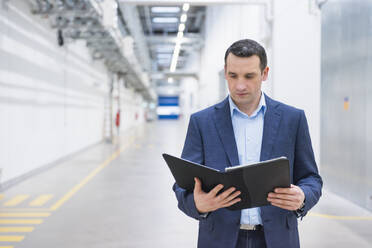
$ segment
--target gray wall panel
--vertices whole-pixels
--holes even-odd
[[[372,77],[371,72],[371,27],[372,1],[360,0],[335,0],[326,2],[322,9],[322,52],[321,115],[321,167],[326,187],[362,206],[372,209],[368,199],[372,193],[371,189],[372,173],[371,164],[367,161],[372,159],[372,144],[367,145],[368,137],[371,137],[372,132],[371,128],[372,120],[368,115],[372,110],[372,101],[369,96],[372,96],[371,81]],[[349,109],[344,108],[344,98],[349,99]]]
[[[367,88],[366,89],[367,100],[366,109],[367,110],[366,115],[367,122],[366,129],[366,147],[367,151],[366,156],[366,175],[365,180],[366,190],[367,194],[365,199],[366,201],[366,205],[368,209],[372,209],[372,13],[372,4],[368,7],[369,17],[368,24],[368,29],[366,29],[368,36],[368,47],[366,53],[367,66],[365,69],[365,80]]]

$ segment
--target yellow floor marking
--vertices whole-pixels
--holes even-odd
[[[32,232],[34,229],[34,227],[0,227],[0,232]]]
[[[132,137],[128,143],[124,146],[117,150],[97,168],[94,170],[79,183],[76,185],[57,202],[48,210],[52,211],[56,210],[60,207],[70,198],[75,194],[87,183],[102,170],[107,166],[123,152],[127,147],[133,143],[135,137]],[[47,217],[51,214],[47,212],[0,212],[0,217]],[[40,224],[44,221],[41,219],[0,219],[0,224]],[[35,227],[0,227],[0,232],[32,232]],[[42,195],[33,201],[28,205],[33,206],[42,206],[49,200],[54,196],[50,195]],[[15,206],[17,205],[29,197],[28,195],[20,195],[3,204],[6,206]],[[25,236],[4,236],[0,235],[0,242],[18,242],[23,240]],[[13,246],[0,246],[0,248],[13,248]],[[0,194],[0,201],[2,197]]]
[[[135,144],[135,148],[138,149],[142,146],[139,144]]]
[[[325,214],[313,213],[312,212],[308,214],[311,216],[313,216],[320,217],[329,219],[344,220],[367,220],[372,221],[372,217],[364,216],[345,216],[327,215]]]
[[[0,208],[0,212],[47,212],[51,210],[48,208]]]
[[[19,242],[23,240],[24,238],[24,236],[4,236],[0,235],[0,241],[3,242]]]
[[[42,212],[33,212],[35,213],[29,212],[6,212],[8,213],[3,212],[1,214],[0,212],[0,217],[46,217],[50,216],[50,213]]]
[[[38,207],[42,206],[47,202],[54,196],[50,194],[45,194],[47,195],[42,195],[35,199],[31,202],[30,201],[29,206],[34,207]]]
[[[39,224],[43,223],[43,220],[41,219],[0,219],[0,224]]]
[[[134,136],[126,145],[119,149],[115,152],[98,167],[95,169],[79,183],[76,185],[67,193],[57,202],[50,208],[51,212],[56,210],[60,207],[75,194],[86,184],[93,178],[102,170],[106,167],[114,160],[119,156],[121,152],[123,152],[134,140]]]
[[[14,197],[8,201],[3,204],[3,205],[8,207],[12,206],[12,207],[17,205],[19,204],[28,198],[29,198],[29,195],[18,195]]]
[[[0,194],[0,200],[4,198],[4,195],[2,194]]]

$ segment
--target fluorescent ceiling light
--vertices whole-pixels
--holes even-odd
[[[176,23],[178,22],[178,18],[174,17],[155,17],[151,20],[155,23]]]
[[[189,10],[190,6],[190,4],[186,3],[183,5],[183,11],[187,12]]]
[[[177,55],[177,57],[179,53],[181,48],[179,44],[178,44],[175,46],[174,55]]]
[[[184,23],[185,21],[186,23],[187,18],[187,14],[182,14],[180,20],[180,21]]]
[[[169,77],[168,79],[168,83],[173,83],[174,81],[172,77]]]
[[[179,32],[183,32],[185,29],[185,24],[183,23],[182,22],[179,26],[179,30],[178,28]]]
[[[176,70],[177,63],[179,55],[179,52],[180,48],[176,49],[178,48],[176,47],[174,52],[170,68],[170,71],[173,72]]]
[[[180,12],[180,7],[162,7],[158,6],[160,7],[153,7],[151,8],[151,12],[156,13],[176,13]]]
[[[180,39],[183,38],[184,33],[182,32],[178,32],[177,37],[178,41],[177,39],[177,42],[180,42]]]

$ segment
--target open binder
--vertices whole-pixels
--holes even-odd
[[[233,186],[242,193],[237,197],[241,198],[241,201],[229,207],[228,210],[237,210],[268,205],[270,204],[267,200],[268,194],[276,188],[286,188],[290,187],[290,175],[289,160],[285,157],[281,157],[252,164],[231,167],[227,167],[224,173],[215,169],[167,154],[162,155],[172,173],[178,186],[192,192],[194,188],[194,177],[200,178],[203,191],[208,192],[219,184],[223,184],[224,188],[221,192]]]

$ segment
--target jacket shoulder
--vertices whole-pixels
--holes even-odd
[[[216,107],[219,107],[224,104],[225,101],[218,103],[203,109],[196,112],[191,115],[190,119],[193,118],[199,119],[203,119],[207,118],[215,112]]]
[[[291,115],[298,115],[305,111],[303,110],[290,105],[284,103],[276,100],[270,99],[270,100],[275,107],[279,110],[284,111],[282,112],[287,113]]]

